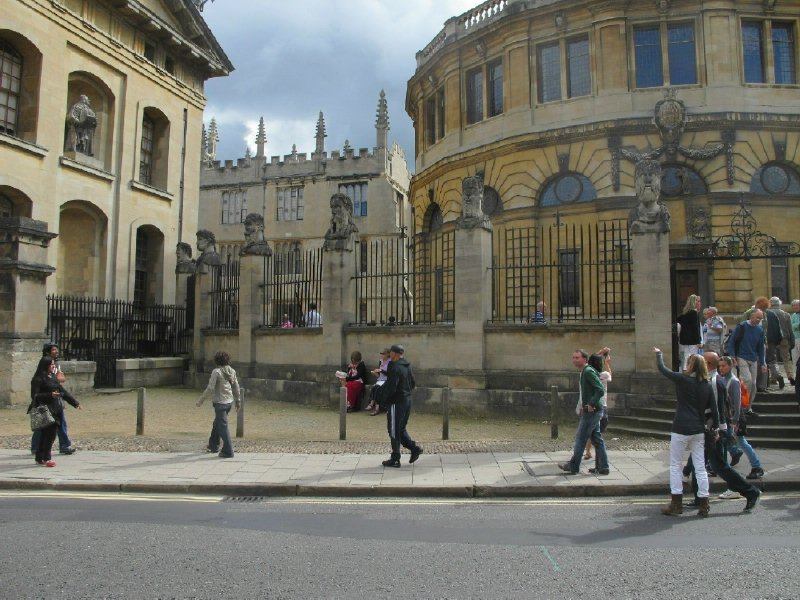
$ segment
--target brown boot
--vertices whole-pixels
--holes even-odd
[[[661,509],[661,513],[665,515],[673,516],[682,514],[683,510],[682,503],[682,494],[671,494],[671,501],[669,505]]]
[[[708,516],[710,508],[709,505],[709,497],[699,498],[698,515],[699,516],[704,518]]]

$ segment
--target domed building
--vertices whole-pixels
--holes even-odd
[[[800,213],[800,107],[797,36],[800,25],[800,4],[771,0],[641,0],[490,0],[450,20],[416,56],[417,68],[407,87],[406,110],[414,121],[416,172],[410,189],[416,250],[447,272],[453,253],[434,251],[462,216],[464,178],[483,180],[481,206],[492,228],[492,316],[495,323],[523,323],[542,306],[548,322],[632,321],[628,213],[637,204],[633,172],[638,161],[651,158],[661,165],[661,201],[670,213],[669,253],[672,290],[663,289],[663,300],[679,310],[689,294],[695,293],[727,315],[741,314],[758,295],[779,296],[787,304],[800,294],[800,249],[797,244]]]

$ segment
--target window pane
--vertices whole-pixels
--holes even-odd
[[[591,94],[591,80],[589,58],[589,44],[588,37],[568,41],[567,46],[568,74],[568,97],[584,96]]]
[[[494,116],[503,113],[503,76],[502,61],[497,61],[487,66],[488,84],[488,88],[489,116]]]
[[[674,85],[697,84],[696,59],[693,24],[669,25],[668,32],[668,52],[670,84]]]
[[[435,97],[428,98],[425,104],[425,120],[426,124],[425,131],[425,141],[428,145],[433,144],[436,140],[436,101]]]
[[[742,33],[744,76],[745,82],[754,83],[762,83],[765,81],[764,74],[764,69],[762,37],[762,27],[760,22],[745,22],[742,26]]]
[[[440,91],[437,95],[437,140],[442,139],[445,133],[445,102],[444,91]]]
[[[223,192],[222,197],[222,210],[221,223],[224,224],[228,223],[229,215],[229,192]]]
[[[538,52],[539,74],[539,102],[547,102],[561,99],[561,83],[560,48],[558,43],[540,47]]]
[[[636,86],[640,88],[663,86],[662,58],[660,42],[660,35],[658,27],[643,29],[635,29],[634,34],[635,64],[636,72]]]
[[[772,28],[772,35],[775,70],[775,83],[784,84],[792,84],[796,83],[795,49],[793,30],[792,25],[788,23],[773,23]]]
[[[483,87],[483,76],[482,69],[477,69],[467,74],[467,123],[470,124],[477,122],[483,119],[483,97],[482,93]]]

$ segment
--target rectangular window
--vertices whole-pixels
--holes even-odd
[[[590,95],[591,91],[591,78],[589,44],[588,36],[574,39],[567,41],[568,90],[567,91],[567,97],[574,97]]]
[[[247,212],[246,192],[242,190],[226,191],[222,193],[222,215],[221,224],[238,224],[243,223]]]
[[[367,216],[367,190],[368,184],[364,182],[365,183],[354,183],[340,184],[339,188],[339,192],[349,197],[353,203],[353,212],[354,216],[361,217]]]
[[[144,304],[146,299],[147,287],[148,248],[148,237],[146,233],[138,228],[136,237],[135,260],[134,303]]]
[[[792,24],[788,23],[772,23],[772,39],[775,70],[775,84],[793,84],[797,83],[795,54],[796,50],[794,40],[794,32]]]
[[[762,24],[759,22],[743,22],[742,27],[743,61],[745,82],[750,83],[765,83],[764,68],[764,50],[762,40]]]
[[[569,250],[565,251],[559,251],[559,299],[561,307],[576,307],[580,306],[579,252],[576,250]]]
[[[436,99],[435,95],[426,100],[425,107],[425,140],[426,146],[430,146],[436,142]]]
[[[697,83],[696,59],[694,28],[692,24],[670,24],[668,28],[668,56],[670,85],[684,85]]]
[[[170,74],[174,76],[175,74],[175,62],[173,58],[169,56],[166,56],[164,64],[164,70]]]
[[[643,28],[634,29],[634,43],[636,78],[636,88],[658,87],[663,85],[663,70],[660,31],[658,26]]]
[[[148,42],[144,42],[144,57],[152,63],[155,63],[156,53],[156,46]]]
[[[561,99],[561,78],[560,45],[558,42],[538,47],[538,74],[539,102],[544,103]]]
[[[502,60],[497,60],[487,64],[487,98],[489,111],[488,116],[490,117],[498,115],[503,112],[503,65]]]
[[[21,84],[22,57],[14,48],[0,41],[0,132],[12,135],[16,134],[17,115],[19,107]]]
[[[771,259],[770,271],[771,279],[771,290],[772,296],[776,296],[780,298],[790,298],[788,286],[789,275],[788,266],[788,258],[785,256],[775,256],[773,255]],[[773,253],[787,252],[786,248],[774,248]]]
[[[444,90],[442,89],[436,94],[437,108],[437,113],[436,124],[437,132],[436,139],[439,140],[443,138],[445,134],[445,99]]]
[[[467,88],[466,92],[467,98],[467,124],[473,124],[483,119],[483,72],[482,68],[478,68],[467,73]]]
[[[368,246],[366,241],[361,241],[359,244],[360,253],[359,258],[360,267],[359,270],[360,273],[368,273]]]
[[[296,187],[279,188],[278,193],[276,211],[276,217],[277,221],[288,221],[303,220],[304,211],[303,192],[303,187],[295,186]]]
[[[154,142],[155,122],[145,114],[142,121],[142,132],[140,156],[140,164],[139,181],[147,185],[152,185],[153,150]]]

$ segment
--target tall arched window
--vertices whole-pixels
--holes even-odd
[[[169,121],[161,111],[152,107],[147,107],[144,112],[142,118],[141,137],[140,141],[139,182],[166,191],[168,180],[169,139],[170,125]]]
[[[0,39],[0,132],[12,135],[17,135],[17,124],[20,101],[23,62],[21,54],[12,46]]]

